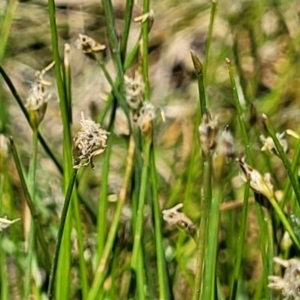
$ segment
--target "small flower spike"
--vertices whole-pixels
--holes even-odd
[[[156,115],[155,111],[155,107],[150,103],[149,102],[145,102],[142,107],[141,107],[139,116],[137,122],[137,123],[141,130],[144,134],[151,132],[152,125],[152,121],[153,121]]]
[[[221,133],[217,140],[217,147],[215,153],[216,156],[221,156],[225,157],[226,161],[228,164],[235,155],[235,142],[233,137],[229,129],[229,128],[228,124]]]
[[[264,177],[258,171],[254,169],[246,163],[245,162],[244,158],[241,159],[237,159],[238,162],[243,173],[243,178],[246,183],[247,179],[251,180],[250,181],[250,187],[256,192],[262,194],[267,198],[269,199],[274,196],[273,195],[273,186],[270,181],[270,177],[267,173]]]
[[[86,54],[97,52],[99,52],[105,49],[106,47],[107,46],[98,43],[93,39],[86,35],[80,34],[79,33],[79,38],[75,41],[75,45],[77,49],[82,50],[83,53]]]
[[[262,146],[261,151],[266,151],[272,154],[274,154],[278,155],[278,152],[275,146],[273,139],[270,137],[265,138],[262,134],[260,137],[260,139],[263,144],[263,148]],[[277,137],[285,153],[289,152],[288,151],[288,144],[286,140],[285,138],[284,140],[285,134],[285,132],[281,133],[276,133],[276,137]]]
[[[202,116],[202,121],[199,127],[199,131],[200,145],[202,150],[205,155],[210,155],[212,152],[216,147],[217,143],[216,144],[216,139],[218,132],[218,123],[216,119],[212,119],[210,114],[207,110],[206,113]]]
[[[170,209],[166,210],[162,210],[163,218],[168,224],[177,226],[192,236],[194,236],[195,232],[195,226],[191,220],[183,213],[177,211],[183,207],[183,203],[180,203]]]
[[[25,106],[29,112],[29,116],[31,124],[33,128],[37,128],[43,119],[46,111],[48,101],[51,97],[51,94],[47,92],[45,87],[51,85],[51,83],[44,80],[44,76],[46,72],[54,65],[54,61],[49,65],[44,70],[36,72],[35,76],[36,78],[26,102]]]
[[[125,75],[124,78],[125,82],[126,96],[126,100],[131,110],[139,110],[142,105],[142,103],[144,99],[144,83],[141,74],[137,71],[136,70],[134,78],[129,77]]]
[[[282,290],[282,296],[287,300],[300,300],[300,260],[295,258],[287,260],[282,259],[278,257],[274,257],[274,262],[281,265],[286,269],[284,273],[283,278],[278,276],[268,276],[269,282],[270,282],[268,286],[271,289],[278,290]]]
[[[81,122],[80,120],[81,130],[73,137],[73,152],[74,164],[73,168],[78,169],[81,167],[88,166],[86,165],[91,164],[91,167],[94,168],[93,161],[93,157],[99,155],[104,152],[107,145],[107,140],[109,133],[101,127],[101,126],[90,119],[85,119],[83,112],[81,115],[82,117]],[[83,163],[80,161],[85,160]]]

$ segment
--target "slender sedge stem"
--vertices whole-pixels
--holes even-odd
[[[205,288],[203,290],[203,299],[216,299],[215,294],[216,280],[217,258],[218,238],[219,234],[219,230],[220,206],[222,199],[223,192],[222,189],[223,186],[220,182],[217,187],[214,188],[209,218],[209,231],[207,245],[206,261],[204,279],[204,284]]]
[[[28,299],[30,293],[31,283],[32,261],[34,254],[35,245],[34,242],[34,224],[30,216],[29,233],[27,251],[26,272],[24,287],[24,299]],[[33,137],[32,142],[33,146],[32,148],[33,152],[30,166],[29,175],[29,187],[32,201],[35,206],[35,197],[36,175],[37,165],[38,143],[38,129],[34,127],[33,132]]]
[[[216,0],[212,0],[211,3],[211,7],[210,20],[208,34],[207,40],[206,42],[205,53],[204,72],[204,83],[206,79],[208,61],[210,51],[210,47],[212,38],[213,26],[216,12],[217,2]]]
[[[194,51],[190,51],[194,67],[195,73],[197,77],[199,94],[200,107],[199,105],[200,112],[201,118],[207,109],[206,104],[206,98],[204,84],[204,79],[203,66],[200,60]]]
[[[297,199],[298,204],[300,207],[300,194],[299,185],[295,177],[293,169],[290,162],[287,157],[284,151],[282,146],[279,141],[276,135],[275,131],[268,118],[264,113],[262,117],[263,119],[264,124],[265,124],[269,134],[273,140],[277,150],[286,170],[292,186]]]
[[[203,277],[205,265],[205,256],[207,241],[207,228],[209,215],[210,207],[212,196],[212,187],[211,183],[212,173],[212,162],[210,157],[207,157],[206,161],[204,161],[203,168],[203,195],[201,198],[201,215],[199,231],[198,235],[197,250],[197,263],[195,284],[193,296],[193,300],[203,299],[204,300],[203,295],[203,281],[204,277]]]
[[[248,203],[250,188],[250,184],[249,179],[246,184],[246,186],[244,190],[244,200],[242,208],[242,219],[241,217],[242,222],[238,235],[236,254],[232,281],[231,285],[231,289],[230,300],[232,300],[236,299],[238,283],[238,281],[240,277],[242,261],[244,248],[244,244],[246,232],[247,219],[248,207]]]
[[[48,272],[50,269],[50,258],[48,250],[48,245],[44,239],[44,235],[41,228],[41,223],[39,219],[39,215],[36,210],[30,194],[25,180],[17,151],[15,147],[14,141],[12,137],[10,137],[10,143],[13,156],[17,170],[20,180],[27,204],[30,210],[31,215],[33,219],[34,225],[36,231],[37,237],[39,241],[43,251],[45,255],[45,265]]]
[[[66,193],[63,209],[61,214],[59,230],[58,231],[56,245],[52,263],[47,295],[49,300],[53,299],[54,295],[53,296],[54,289],[55,277],[58,264],[58,260],[62,241],[67,216],[69,208],[69,205],[71,201],[72,197],[73,188],[76,180],[76,176],[78,171],[77,169],[73,169],[73,173]]]
[[[157,174],[155,160],[154,146],[152,144],[150,155],[151,176],[152,186],[153,207],[154,213],[154,219],[155,241],[157,257],[158,282],[159,288],[159,299],[170,299],[170,292],[167,277],[167,269],[165,257],[164,253],[165,253],[163,245],[162,229],[161,220],[161,211],[159,206],[157,186],[158,186],[157,179]]]
[[[131,136],[129,144],[126,169],[125,171],[124,180],[122,187],[120,191],[117,207],[115,213],[106,242],[101,259],[94,276],[94,280],[90,289],[87,300],[96,300],[98,296],[99,291],[104,282],[106,275],[106,269],[108,262],[109,257],[111,253],[119,224],[123,206],[125,202],[127,190],[128,190],[129,183],[131,176],[133,164],[133,159],[135,151],[133,138]]]
[[[148,44],[149,24],[149,16],[146,21],[142,23],[142,58],[143,74],[143,78],[145,86],[145,91],[144,89],[145,95],[145,101],[150,101],[150,93],[149,72],[149,63]],[[143,3],[143,14],[149,14],[150,2],[149,0],[144,0]]]
[[[134,241],[131,267],[135,270],[137,267],[138,251],[141,245],[142,234],[143,224],[144,208],[147,186],[148,176],[149,158],[151,142],[151,139],[147,138],[146,139],[144,145],[145,146],[144,151],[144,157],[142,173],[140,190],[138,203],[138,207],[136,221],[136,225],[134,237]]]
[[[0,46],[0,65],[2,64],[9,37],[11,25],[12,25],[14,15],[18,5],[18,0],[12,0],[7,2],[7,5],[4,13],[4,17],[1,23],[0,30],[0,37],[1,41]]]
[[[121,51],[120,49],[121,55],[121,59],[123,63],[125,60],[126,52],[127,48],[127,44],[129,35],[130,25],[132,16],[132,12],[134,4],[134,1],[132,0],[127,0],[126,3],[125,13],[124,24],[123,32],[121,42]]]

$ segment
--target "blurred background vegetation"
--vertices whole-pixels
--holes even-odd
[[[261,114],[266,112],[278,133],[290,129],[299,133],[300,69],[299,59],[300,23],[300,1],[293,0],[218,1],[212,32],[209,56],[205,52],[211,14],[211,2],[200,0],[179,1],[175,0],[153,1],[149,3],[154,12],[154,22],[149,35],[149,78],[151,90],[151,103],[164,112],[165,122],[158,117],[154,122],[154,138],[160,211],[184,203],[184,212],[197,227],[201,212],[200,204],[203,182],[202,158],[198,140],[199,117],[197,113],[199,104],[198,84],[189,50],[193,50],[204,64],[204,80],[209,111],[217,119],[221,129],[228,125],[235,138],[237,158],[246,155],[237,120],[237,112],[225,58],[230,58],[234,69],[240,103],[246,107],[244,114],[255,168],[262,173],[271,172],[275,194],[280,198],[287,181],[286,171],[279,157],[261,152],[261,135],[268,136],[261,120]],[[97,121],[111,91],[111,87],[98,64],[75,47],[79,32],[85,34],[102,44],[108,45],[107,27],[101,1],[56,0],[56,9],[59,49],[62,54],[65,42],[70,45],[72,110],[73,114],[72,133],[78,132],[81,112]],[[14,85],[20,98],[25,102],[35,79],[35,71],[44,69],[53,59],[47,1],[18,1],[0,1],[0,63]],[[23,299],[30,215],[17,171],[5,140],[0,138],[1,217],[22,219],[1,233],[1,299]],[[235,260],[233,256],[239,232],[244,185],[239,175],[239,166],[233,161],[226,172],[222,193],[222,208],[218,238],[217,273],[220,300],[231,296],[230,288]],[[168,270],[168,281],[173,299],[192,299],[196,269],[196,243],[189,235],[163,222],[162,227],[163,242]],[[41,219],[50,253],[54,251],[59,220],[64,200],[61,173],[43,148],[39,147],[35,190],[37,211]],[[92,283],[97,265],[96,252],[97,236],[96,232],[99,198],[103,189],[101,185],[103,158],[95,159],[95,170],[88,168],[79,175],[78,192],[80,196],[80,211],[84,241],[84,258],[86,262],[88,283]],[[251,193],[241,273],[236,299],[270,299],[266,279],[264,272],[259,235],[260,231],[253,195]],[[121,219],[101,297],[108,299],[126,299],[128,290],[128,277],[133,240],[131,195],[128,191]],[[0,77],[0,134],[14,137],[24,172],[28,172],[32,154],[32,131],[5,81]],[[107,187],[106,233],[109,230],[123,182],[128,152],[128,124],[125,116],[118,108],[114,120],[114,129]],[[63,162],[63,144],[62,125],[54,69],[50,69],[44,78],[52,84],[48,87],[51,97],[40,130],[58,161]],[[153,238],[153,213],[150,199],[145,206],[143,248],[145,255],[147,278],[151,278],[146,299],[158,299],[156,284],[156,253]],[[76,230],[71,232],[70,299],[82,299]],[[41,261],[38,247],[31,274],[31,299],[43,299],[48,283],[48,277]],[[125,1],[113,0],[117,37],[121,38],[124,25]],[[133,48],[139,36],[141,24],[131,22],[127,53]],[[117,74],[109,46],[104,52],[105,67],[114,80]],[[287,135],[289,147],[288,158],[292,160],[297,142],[296,138]],[[143,14],[142,2],[138,0],[133,9],[132,19]],[[137,57],[125,74],[131,77],[138,68],[140,62]],[[9,12],[11,16],[11,28],[3,27]],[[110,116],[102,121],[105,128],[109,126]],[[297,213],[293,212],[294,224],[298,224]],[[294,257],[294,248],[284,258]],[[275,255],[280,253],[280,237]]]

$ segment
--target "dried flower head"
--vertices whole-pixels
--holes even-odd
[[[290,299],[300,300],[300,260],[295,258],[287,260],[282,259],[278,257],[274,257],[274,261],[279,264],[285,268],[285,272],[284,273],[283,278],[278,276],[270,276],[268,277],[270,284],[267,286],[271,289],[278,290],[282,290],[282,296],[284,296],[286,300],[292,300]]]
[[[145,102],[141,108],[139,112],[139,116],[137,122],[138,125],[143,133],[149,133],[151,129],[152,125],[152,121],[153,121],[156,115],[155,111],[155,107],[150,103],[149,102]]]
[[[183,207],[183,203],[180,203],[170,209],[162,211],[163,217],[164,220],[169,224],[173,226],[175,225],[182,229],[189,234],[193,236],[195,233],[195,226],[191,220],[183,213],[177,211]]]
[[[208,155],[212,153],[212,152],[215,148],[217,144],[216,142],[216,138],[218,133],[218,124],[217,119],[212,119],[210,114],[208,111],[202,116],[202,121],[199,127],[199,131],[200,145],[202,150],[205,155]]]
[[[48,101],[51,97],[51,94],[47,92],[46,87],[47,86],[51,85],[51,83],[47,81],[43,78],[45,74],[54,64],[54,61],[42,71],[37,71],[35,75],[36,78],[26,102],[25,106],[28,110],[31,124],[35,129],[43,119],[46,111]]]
[[[270,175],[266,173],[263,177],[257,170],[254,169],[246,163],[245,162],[244,158],[240,159],[237,159],[238,162],[243,173],[242,179],[246,182],[249,178],[250,182],[250,187],[256,192],[262,194],[267,198],[269,199],[274,196],[273,195],[273,186],[271,183]]]
[[[215,153],[216,156],[221,156],[225,157],[227,163],[234,157],[235,153],[235,142],[233,137],[229,129],[229,126],[227,125],[218,137],[217,140],[217,147]]]
[[[272,138],[268,136],[266,139],[264,135],[261,135],[260,138],[261,142],[264,144],[262,148],[261,149],[262,151],[266,151],[272,154],[274,154],[278,155],[278,151],[277,151],[276,147]],[[281,133],[276,133],[276,136],[280,143],[285,153],[289,152],[288,151],[288,144],[286,140],[285,138],[284,140],[285,134],[285,132]]]
[[[94,167],[92,159],[95,156],[99,155],[104,152],[107,145],[107,140],[109,133],[101,127],[101,126],[90,119],[85,119],[83,112],[81,115],[82,118],[80,122],[81,130],[74,136],[73,141],[73,148],[74,168],[77,169],[86,166],[91,163],[92,168]],[[84,162],[82,163],[82,159]]]
[[[86,54],[97,52],[104,50],[106,47],[106,46],[96,42],[95,40],[88,36],[83,34],[79,34],[79,38],[75,41],[75,45],[77,49],[82,50],[83,53]]]
[[[136,70],[134,78],[129,77],[125,75],[124,78],[125,82],[126,94],[126,99],[130,109],[134,110],[138,110],[141,106],[144,99],[144,83],[141,74],[137,71]]]

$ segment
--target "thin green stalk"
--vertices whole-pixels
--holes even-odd
[[[65,44],[64,47],[64,54],[63,73],[63,79],[65,91],[66,100],[68,117],[69,122],[72,123],[72,118],[73,120],[72,113],[72,104],[71,85],[71,74],[70,55],[70,46],[69,44]]]
[[[245,146],[246,155],[246,159],[251,163],[249,164],[253,164],[252,157],[250,149],[251,145],[250,145],[247,133],[247,131],[244,118],[244,113],[240,102],[236,84],[232,67],[231,62],[227,57],[226,60],[227,65],[233,93],[233,97],[235,102],[235,107],[236,107],[239,124],[240,130],[241,128],[241,133],[243,141],[243,143]]]
[[[61,60],[59,52],[58,37],[55,13],[55,5],[54,0],[48,0],[48,12],[50,23],[50,28],[53,54],[55,65],[55,74],[59,98],[61,116],[63,127],[63,143],[64,185],[64,192],[67,188],[70,181],[71,183],[72,161],[72,152],[71,154],[72,145],[70,123],[69,119],[70,115],[68,109],[69,104],[66,93],[67,87],[67,83],[63,81],[61,69]],[[72,209],[70,209],[64,224],[65,229],[65,233],[62,240],[62,245],[59,257],[57,276],[57,286],[56,284],[57,293],[56,297],[62,299],[69,299],[70,275],[70,256],[71,242],[70,235],[71,231]]]
[[[145,97],[145,101],[150,101],[150,93],[149,72],[149,61],[148,44],[149,24],[150,21],[148,16],[146,21],[142,23],[142,59],[143,75],[143,79],[145,86],[144,93]],[[147,14],[149,13],[150,5],[150,1],[148,0],[143,0],[143,14]]]
[[[118,227],[120,220],[121,215],[123,206],[125,202],[127,190],[129,185],[129,183],[131,176],[133,164],[134,150],[134,144],[132,136],[131,136],[129,144],[126,169],[124,177],[124,181],[120,192],[116,210],[114,216],[107,239],[100,262],[95,273],[93,282],[90,290],[88,296],[87,300],[96,300],[98,296],[99,291],[105,280],[106,275],[106,271],[109,257],[111,254]]]
[[[203,66],[200,60],[194,51],[190,50],[192,51],[190,51],[194,67],[195,73],[197,77],[199,94],[200,107],[199,105],[200,112],[201,118],[207,109],[206,104],[206,98],[204,85],[204,81]]]
[[[12,137],[10,137],[10,143],[13,156],[14,160],[20,180],[25,197],[28,206],[34,223],[34,227],[36,231],[37,237],[39,241],[45,256],[45,266],[48,272],[49,269],[50,271],[50,258],[48,250],[48,245],[44,239],[44,235],[41,228],[42,228],[42,224],[39,219],[39,215],[36,210],[27,186],[23,173],[21,165],[17,151]]]
[[[136,41],[136,43],[131,51],[126,58],[125,62],[124,63],[124,70],[126,71],[132,64],[136,56],[137,56],[140,45],[140,41],[139,43],[140,38],[140,36],[137,43]]]
[[[81,214],[79,206],[79,203],[76,186],[74,189],[75,190],[73,203],[75,224],[76,231],[77,233],[78,247],[79,267],[81,283],[80,281],[82,299],[86,299],[87,297],[89,287],[88,280],[88,273],[86,264],[86,260],[84,256],[85,247],[84,245],[83,226],[82,228]]]
[[[217,2],[216,0],[212,0],[211,2],[212,6],[211,5],[210,21],[209,26],[208,35],[206,43],[205,52],[204,70],[203,74],[204,80],[205,83],[206,78],[208,62],[209,55],[210,51],[210,47],[212,38],[213,26],[216,12]]]
[[[31,219],[30,220],[30,225],[28,243],[27,254],[26,269],[25,273],[24,294],[24,299],[28,299],[30,293],[31,285],[32,261],[34,254],[35,245],[34,242],[34,225]],[[33,140],[32,138],[33,148],[32,146],[33,151],[32,158],[30,166],[29,175],[29,188],[32,200],[34,205],[36,205],[35,202],[35,197],[36,175],[37,166],[38,144],[38,129],[34,127],[33,132]]]
[[[300,250],[300,242],[293,230],[284,213],[280,207],[277,200],[273,197],[268,198],[271,204],[274,209],[276,214],[279,218],[283,225],[285,229],[289,234],[296,247]]]
[[[233,275],[232,279],[231,288],[230,300],[232,300],[236,299],[237,295],[237,290],[239,279],[240,279],[242,262],[244,251],[244,244],[246,232],[247,221],[248,207],[248,203],[250,188],[250,183],[251,182],[247,181],[246,186],[244,190],[244,199],[242,209],[242,214],[241,221],[242,221],[238,236],[237,243],[236,255],[234,265]]]
[[[203,299],[204,286],[203,286],[205,262],[205,257],[207,241],[207,229],[210,207],[212,196],[212,184],[211,180],[212,176],[212,164],[211,157],[207,157],[203,165],[203,194],[201,198],[201,204],[200,202],[201,211],[201,215],[199,231],[198,235],[197,248],[197,260],[196,275],[194,291],[193,296],[193,300]]]
[[[153,202],[154,218],[155,241],[157,260],[158,279],[159,293],[159,299],[161,300],[166,299],[170,299],[170,292],[168,283],[166,262],[164,253],[165,253],[163,245],[162,229],[161,220],[161,210],[159,206],[158,195],[157,187],[158,187],[156,166],[155,159],[154,146],[152,145],[150,152],[150,159],[152,191]]]
[[[148,179],[149,156],[150,155],[151,139],[148,137],[145,138],[144,149],[144,158],[141,179],[140,192],[139,194],[138,207],[136,219],[136,224],[134,237],[134,241],[132,255],[132,259],[131,266],[133,270],[136,270],[137,266],[138,252],[141,245],[141,244],[143,225],[144,207],[147,187]]]
[[[67,216],[69,209],[69,205],[71,201],[73,188],[76,181],[76,177],[77,175],[78,169],[73,169],[73,173],[71,179],[70,177],[70,182],[67,189],[63,208],[61,215],[60,222],[59,230],[58,231],[54,254],[52,262],[50,275],[48,288],[47,295],[49,300],[53,299],[54,295],[53,296],[54,290],[54,286],[59,256],[62,244],[62,241],[65,227],[67,220]]]
[[[14,15],[18,5],[18,0],[9,0],[11,1],[7,1],[7,5],[4,13],[4,17],[0,25],[0,41],[1,39],[0,48],[0,65],[2,65],[7,44]]]
[[[99,263],[102,256],[106,238],[106,231],[107,225],[106,227],[107,220],[106,216],[107,208],[107,199],[108,181],[110,162],[111,153],[112,149],[112,138],[109,138],[108,140],[106,149],[104,154],[102,171],[101,180],[101,184],[99,202],[98,211],[97,234],[97,263]]]
[[[290,162],[287,157],[284,151],[282,146],[279,141],[276,135],[276,133],[268,118],[264,113],[262,117],[262,118],[265,125],[269,134],[273,140],[277,150],[286,170],[292,186],[299,206],[300,206],[300,194],[299,185],[294,174],[294,172]]]
[[[294,176],[297,176],[296,171],[297,173],[297,168],[300,157],[300,139],[298,139],[298,140],[294,155],[292,159],[292,163],[291,166]],[[285,205],[288,200],[290,194],[291,186],[291,181],[289,180],[287,180],[284,190],[284,192],[281,200],[280,203],[281,208],[285,207]]]
[[[204,280],[204,284],[203,295],[202,299],[209,299],[213,300],[216,299],[215,291],[216,285],[217,256],[218,243],[220,214],[220,205],[222,201],[223,191],[221,182],[217,187],[214,188],[212,199],[211,207],[209,217],[209,232],[207,240],[207,251],[205,259],[206,260]]]
[[[121,48],[120,52],[121,56],[121,61],[124,62],[125,60],[126,55],[127,45],[129,34],[130,27],[132,15],[133,5],[134,7],[134,1],[132,0],[127,0],[126,3],[125,14],[124,21],[124,25],[122,37],[121,42]]]
[[[243,143],[245,147],[247,161],[248,159],[252,165],[253,161],[251,151],[251,145],[248,138],[244,116],[243,110],[240,102],[236,84],[232,67],[230,60],[226,58],[227,65],[230,79],[236,108],[237,112],[239,125],[241,132]],[[243,212],[241,221],[243,225],[240,230],[240,235],[245,237],[246,226],[245,226],[248,213],[248,201],[243,201]],[[234,271],[234,281],[232,286],[234,290],[230,292],[232,296],[235,292],[236,294],[235,286],[237,278],[237,274],[240,274],[242,256],[239,254],[236,259],[235,263],[236,267]],[[262,257],[263,262],[267,261],[267,255],[265,247],[267,240],[266,235],[260,235],[260,242]],[[265,224],[263,216],[262,209],[260,206],[256,206],[257,209],[258,221],[261,231],[265,231]],[[243,253],[244,242],[241,242],[238,246],[238,251]],[[249,189],[250,185],[248,183],[244,189]],[[249,194],[249,191],[244,190],[245,195]]]
[[[99,62],[99,64],[107,80],[112,88],[114,94],[117,99],[120,106],[121,106],[128,118],[129,120],[129,112],[128,107],[124,94],[119,92],[118,88],[121,81],[118,77],[115,84],[105,66],[106,65],[101,62]]]
[[[145,268],[144,260],[145,260],[143,251],[143,247],[139,247],[137,257],[136,277],[137,283],[137,295],[136,299],[143,300],[147,299],[146,298],[146,293],[145,276],[146,271]],[[150,297],[150,299],[154,299],[152,298]]]
[[[117,68],[117,78],[123,79],[124,73],[119,48],[119,44],[115,27],[114,16],[113,8],[111,0],[102,0],[102,5],[104,9],[105,19],[106,21],[108,38],[111,49],[111,52],[112,58]]]

